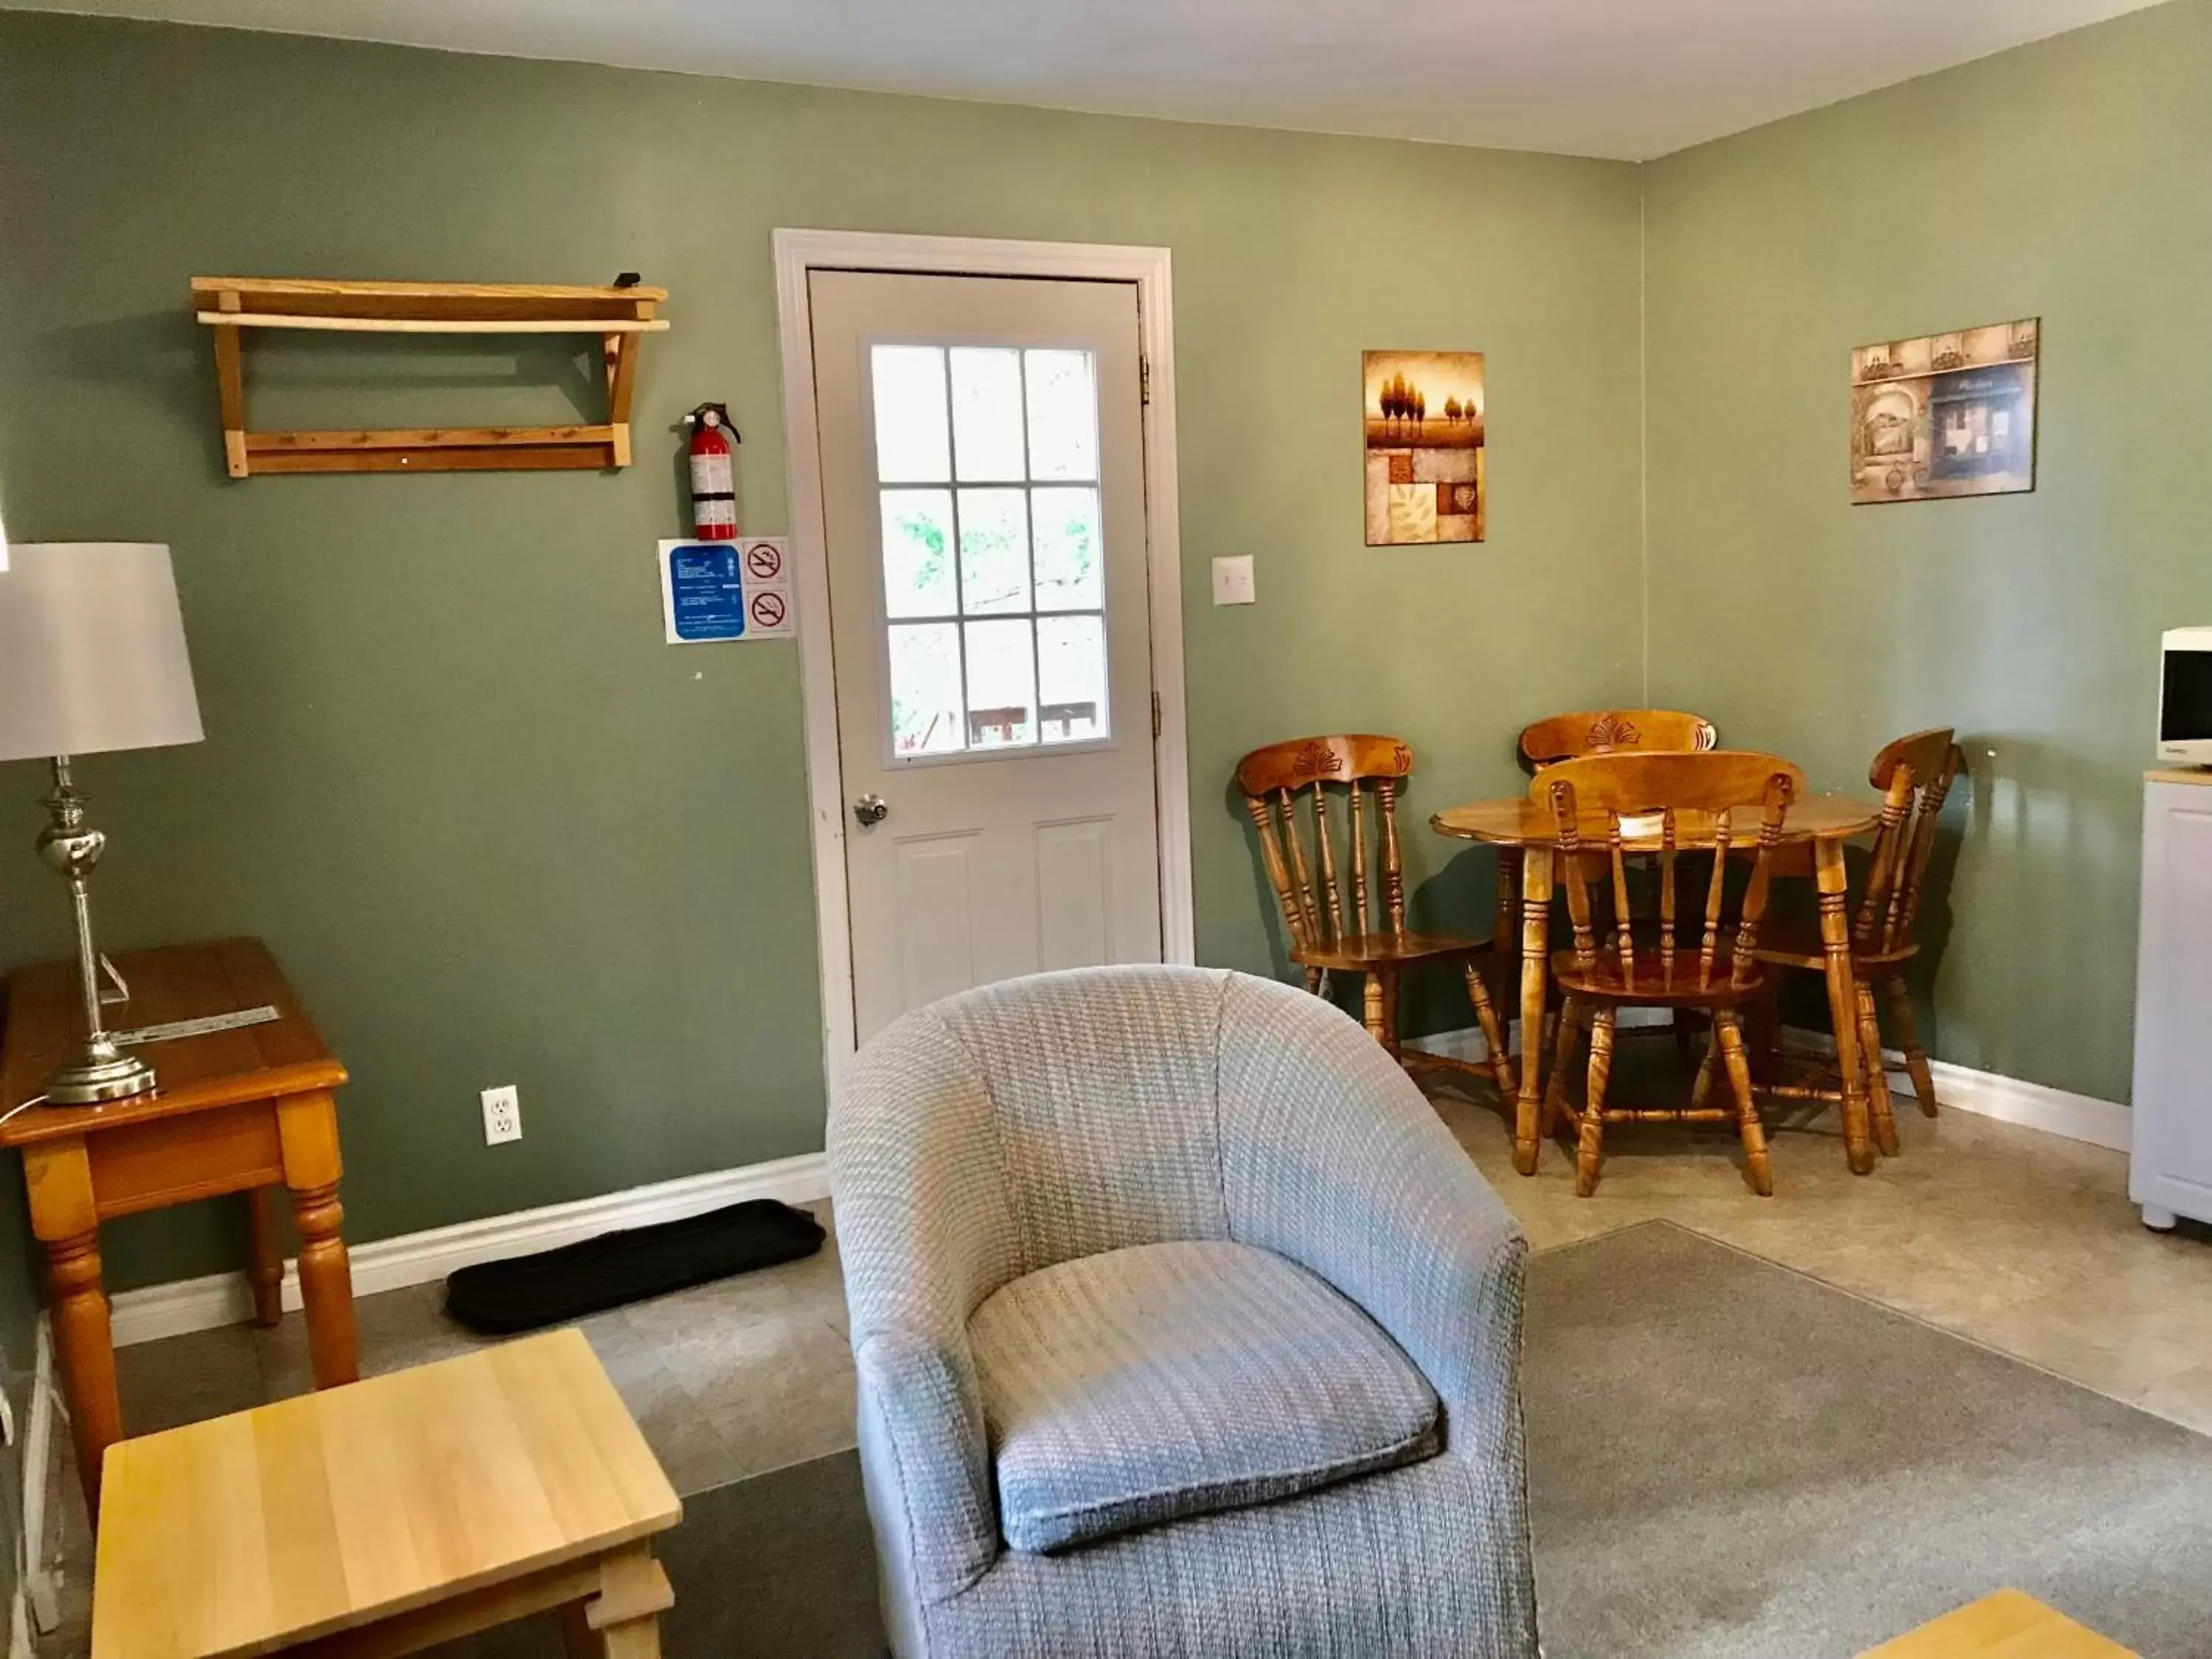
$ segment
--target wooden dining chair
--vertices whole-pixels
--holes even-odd
[[[1850,949],[1856,992],[1859,1046],[1876,1144],[1886,1154],[1895,1154],[1897,1140],[1875,995],[1885,1001],[1921,1110],[1932,1117],[1939,1110],[1928,1055],[1920,1045],[1904,975],[1906,966],[1920,950],[1917,924],[1923,886],[1945,799],[1965,761],[1951,728],[1932,728],[1893,740],[1877,754],[1869,771],[1869,781],[1884,797],[1881,817],[1850,924]],[[1781,969],[1826,970],[1817,921],[1801,920],[1779,925],[1758,951],[1760,961]],[[1768,1091],[1778,1098],[1840,1101],[1840,1079],[1834,1085],[1776,1083]]]
[[[1773,1190],[1768,1149],[1752,1087],[1741,1014],[1763,997],[1765,975],[1755,954],[1771,880],[1771,865],[1791,804],[1805,789],[1802,772],[1778,757],[1750,751],[1705,752],[1627,752],[1570,760],[1548,768],[1530,783],[1530,797],[1553,812],[1574,943],[1554,959],[1553,975],[1565,998],[1540,1127],[1548,1135],[1565,1120],[1577,1130],[1577,1193],[1588,1197],[1599,1181],[1605,1127],[1611,1123],[1657,1121],[1736,1122],[1751,1185],[1762,1196]],[[1686,1107],[1628,1108],[1610,1103],[1607,1096],[1619,1011],[1626,1006],[1703,1012],[1711,1021],[1713,1038]],[[1631,927],[1626,883],[1627,858],[1644,850],[1656,854],[1659,880],[1656,934]],[[1601,849],[1609,870],[1615,922],[1609,947],[1600,949],[1583,852]],[[1692,849],[1714,852],[1702,908],[1685,916],[1677,905],[1677,854]],[[1747,842],[1754,848],[1750,879],[1732,915],[1726,908],[1729,849]],[[1578,1109],[1569,1102],[1565,1077],[1586,1030],[1589,1048],[1586,1097]],[[1733,1107],[1707,1104],[1720,1067],[1727,1071]],[[1736,818],[1741,808],[1756,812],[1755,829]],[[1603,836],[1602,849],[1587,846],[1593,828]]]
[[[1711,751],[1718,745],[1717,729],[1712,721],[1692,712],[1664,709],[1599,709],[1555,714],[1522,727],[1516,744],[1522,762],[1532,773],[1566,760],[1626,750]],[[1504,914],[1519,902],[1521,862],[1517,852],[1500,859],[1500,936],[1518,938],[1518,916]],[[1696,1016],[1684,1010],[1671,1021],[1679,1049],[1686,1054]],[[1602,885],[1607,879],[1603,854],[1586,856],[1585,872]],[[1638,925],[1647,925],[1652,918],[1646,892],[1633,914]]]
[[[1693,713],[1660,709],[1614,709],[1582,711],[1553,715],[1523,727],[1518,739],[1519,754],[1530,767],[1539,769],[1565,760],[1625,750],[1711,751],[1718,746],[1717,730],[1712,722]]]
[[[1310,737],[1273,744],[1243,756],[1235,775],[1258,833],[1261,858],[1291,942],[1290,958],[1304,968],[1307,989],[1320,994],[1339,973],[1362,976],[1364,1023],[1371,1035],[1409,1070],[1468,1070],[1489,1076],[1508,1098],[1516,1088],[1506,1041],[1479,964],[1495,949],[1492,939],[1408,930],[1396,812],[1401,788],[1414,763],[1411,747],[1392,736],[1358,734]],[[1415,966],[1459,962],[1489,1055],[1481,1066],[1401,1047],[1397,1027],[1397,992],[1403,972]],[[1375,848],[1372,882],[1368,849],[1371,800]]]

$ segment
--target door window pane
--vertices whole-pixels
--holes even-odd
[[[878,481],[884,483],[939,483],[950,480],[945,352],[936,346],[878,345],[872,349],[872,375]]]
[[[1027,491],[1018,489],[962,489],[957,493],[962,610],[966,616],[1028,611],[1031,609]]]
[[[970,748],[981,749],[1032,744],[1036,740],[1034,712],[1035,665],[1033,659],[1033,623],[1027,618],[973,623],[964,624],[967,649],[967,738]]]
[[[959,609],[951,555],[953,539],[951,491],[944,489],[889,489],[880,492],[885,616],[890,618],[956,615]]]
[[[1103,617],[1093,616],[1042,617],[1036,623],[1040,726],[1044,744],[1099,739],[1109,735]]]
[[[890,627],[888,643],[894,753],[901,757],[957,750],[963,747],[961,728],[962,691],[960,648],[957,624],[945,623]]]
[[[1086,488],[1039,488],[1031,492],[1037,609],[1042,611],[1103,608],[1103,574],[1097,489]]]
[[[1095,480],[1097,477],[1097,422],[1091,354],[1085,351],[1038,349],[1025,352],[1030,478],[1058,481]]]
[[[1021,353],[1012,349],[953,348],[950,352],[955,452],[958,479],[963,482],[1018,482],[1024,477]]]
[[[872,348],[893,757],[909,759],[1100,741],[1112,737],[1107,650],[1096,356],[1087,350],[904,343]]]

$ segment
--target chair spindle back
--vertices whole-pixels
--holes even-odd
[[[1711,988],[1717,973],[1740,988],[1757,972],[1753,957],[1770,893],[1772,855],[1779,844],[1790,806],[1805,787],[1802,772],[1778,757],[1749,751],[1643,752],[1583,757],[1547,767],[1530,786],[1531,799],[1551,808],[1554,821],[1578,967],[1595,967],[1599,955],[1583,851],[1586,825],[1602,814],[1615,925],[1613,946],[1625,985],[1674,988],[1679,956],[1691,942],[1681,936],[1677,889],[1677,857],[1686,845],[1715,854],[1695,933],[1697,987]],[[1630,920],[1628,859],[1656,852],[1659,875],[1659,936],[1650,951],[1640,947]],[[1759,811],[1750,879],[1730,928],[1726,912],[1727,854],[1742,833],[1733,815],[1747,807]]]
[[[1396,811],[1402,783],[1414,764],[1411,747],[1392,736],[1358,734],[1310,737],[1269,745],[1243,757],[1235,776],[1258,833],[1262,860],[1294,945],[1309,950],[1327,948],[1382,930],[1398,935],[1405,932],[1405,894]],[[1340,883],[1331,793],[1341,792],[1346,883]],[[1370,892],[1369,804],[1373,801],[1376,892]],[[1310,798],[1304,811],[1299,809],[1301,795]],[[1379,919],[1371,901],[1379,897]]]
[[[1869,783],[1884,793],[1884,805],[1865,889],[1852,924],[1852,948],[1866,954],[1890,954],[1911,944],[1923,878],[1936,841],[1936,825],[1948,793],[1965,761],[1951,728],[1933,728],[1896,739],[1878,753],[1869,770]]]

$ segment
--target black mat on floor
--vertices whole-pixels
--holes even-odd
[[[1662,1222],[1631,1228],[1531,1259],[1525,1381],[1540,1617],[1549,1659],[1842,1659],[1999,1587],[2016,1584],[2151,1659],[2205,1659],[2212,1622],[2212,1440],[1826,1285]],[[881,1659],[873,1563],[855,1455],[848,1452],[687,1497],[684,1522],[660,1541],[677,1600],[665,1626],[668,1654],[732,1659]],[[436,1651],[446,1659],[558,1659],[558,1633],[546,1619]]]
[[[446,1310],[453,1319],[477,1332],[502,1335],[572,1322],[599,1311],[815,1254],[827,1235],[809,1213],[773,1200],[754,1200],[678,1220],[611,1232],[545,1252],[461,1268],[447,1279]]]

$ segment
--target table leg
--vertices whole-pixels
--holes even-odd
[[[1842,1113],[1849,1167],[1856,1175],[1869,1173],[1875,1162],[1866,1081],[1862,1069],[1858,1000],[1850,953],[1846,905],[1846,869],[1843,841],[1824,839],[1814,842],[1814,857],[1826,979],[1843,1095]]]
[[[1521,900],[1523,860],[1522,848],[1501,845],[1498,849],[1498,861],[1493,943],[1500,963],[1507,963],[1516,951],[1521,935]]]
[[[281,1323],[283,1263],[278,1230],[276,1188],[260,1188],[247,1193],[249,1233],[249,1275],[254,1306],[253,1323],[261,1328],[272,1328]]]
[[[353,1382],[359,1377],[357,1345],[348,1254],[340,1233],[343,1213],[337,1195],[341,1170],[334,1097],[326,1091],[289,1097],[276,1103],[283,1162],[300,1240],[299,1273],[316,1387],[326,1388]]]
[[[95,1206],[88,1160],[82,1139],[33,1145],[23,1150],[33,1231],[45,1249],[50,1288],[52,1334],[62,1389],[68,1407],[76,1462],[88,1514],[97,1522],[103,1452],[124,1436],[107,1301],[104,1293]]]
[[[673,1595],[663,1567],[641,1548],[610,1557],[601,1564],[601,1591],[580,1607],[581,1618],[565,1613],[562,1622],[565,1649],[572,1659],[659,1659],[659,1615],[673,1605]]]
[[[1548,969],[1550,906],[1554,868],[1553,850],[1548,843],[1527,848],[1522,859],[1521,915],[1522,955],[1521,998],[1522,1058],[1515,1125],[1514,1167],[1522,1175],[1534,1175],[1538,1162],[1542,1096],[1541,1064]]]

